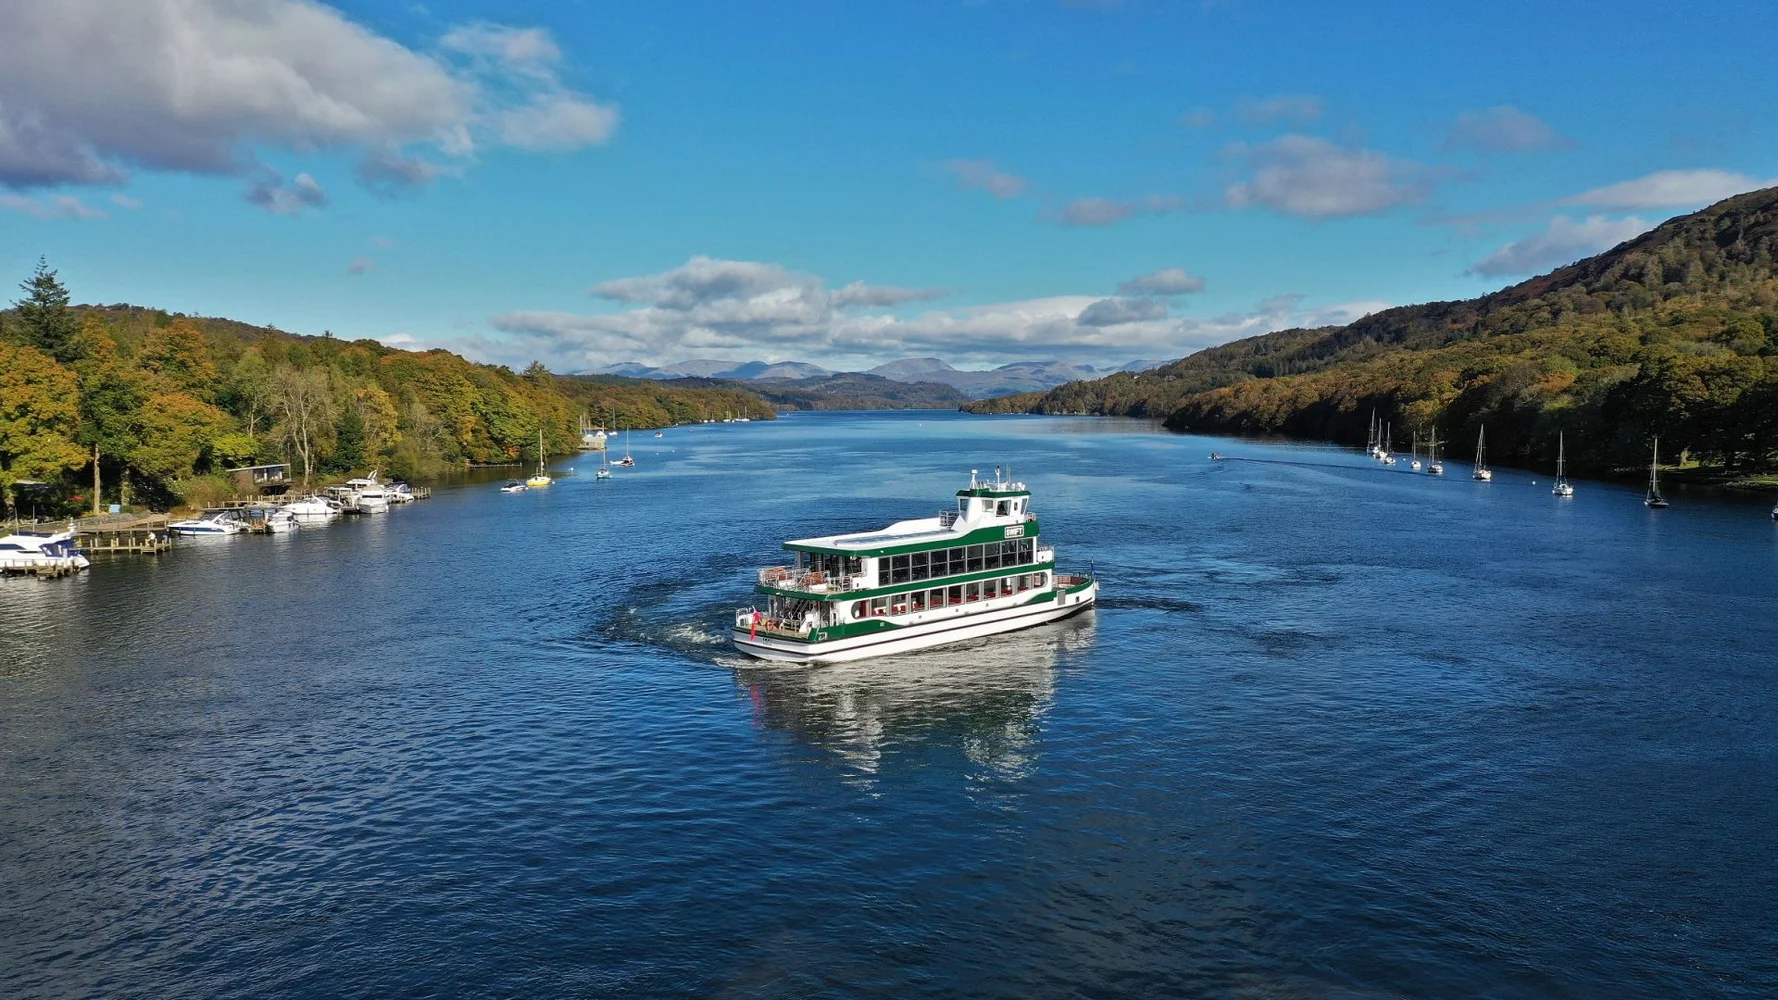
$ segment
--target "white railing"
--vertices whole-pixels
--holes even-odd
[[[770,618],[752,608],[737,610],[734,626],[738,629],[746,629],[753,633],[779,635],[798,638],[805,637],[812,631],[811,627],[801,622],[791,623]],[[759,615],[756,621],[755,614]]]
[[[762,585],[793,591],[815,593],[842,593],[865,588],[865,581],[863,577],[843,576],[816,571],[797,571],[794,567],[774,566],[758,570],[758,582]]]

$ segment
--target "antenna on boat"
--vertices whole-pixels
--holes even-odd
[[[970,469],[971,481],[970,485],[972,489],[977,487],[977,474],[978,470],[974,469]]]

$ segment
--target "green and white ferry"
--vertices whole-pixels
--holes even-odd
[[[969,487],[956,493],[956,506],[933,517],[898,522],[878,531],[787,541],[783,547],[794,554],[794,564],[760,569],[756,589],[765,605],[738,610],[732,640],[740,651],[763,659],[813,664],[839,662],[915,650],[1058,621],[1093,607],[1098,587],[1092,576],[1057,574],[1054,549],[1041,543],[1028,488],[996,474],[994,482],[980,482],[972,469]]]

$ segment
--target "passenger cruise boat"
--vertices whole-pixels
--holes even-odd
[[[980,482],[973,470],[969,486],[956,494],[956,506],[930,518],[901,521],[877,531],[794,540],[783,545],[796,555],[794,565],[760,569],[756,592],[766,598],[765,605],[737,611],[732,639],[740,651],[763,659],[813,664],[847,661],[926,648],[1057,621],[1093,607],[1098,591],[1092,576],[1057,574],[1054,549],[1041,544],[1028,488],[997,476],[993,482]]]

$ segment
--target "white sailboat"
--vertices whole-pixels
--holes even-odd
[[[525,480],[524,485],[528,488],[537,488],[548,487],[553,483],[553,479],[547,474],[545,463],[545,457],[542,428],[538,433],[539,459],[537,472]]]
[[[1392,424],[1386,423],[1380,448],[1379,457],[1383,464],[1391,466],[1397,464],[1397,460],[1390,451],[1392,443]]]
[[[625,451],[622,458],[612,463],[615,467],[628,468],[633,468],[637,465],[630,452],[629,439],[629,431],[626,427],[624,431],[624,437]]]
[[[608,480],[612,478],[612,474],[607,457],[606,451],[601,448],[599,456],[599,467],[595,474],[595,479],[599,481]]]
[[[1472,478],[1477,481],[1490,482],[1492,478],[1492,471],[1487,468],[1485,460],[1485,426],[1478,433],[1478,439],[1476,455],[1472,473]]]
[[[1559,446],[1557,470],[1557,479],[1552,488],[1552,494],[1559,497],[1573,497],[1574,489],[1565,479],[1565,441],[1563,432],[1559,432]]]
[[[1644,502],[1646,506],[1652,509],[1663,509],[1669,507],[1670,503],[1660,494],[1658,483],[1658,435],[1653,440],[1653,454],[1651,459],[1650,480]]]
[[[1423,464],[1419,456],[1417,430],[1413,435],[1411,446],[1411,461],[1410,468],[1416,472],[1422,469]]]
[[[1429,475],[1441,476],[1445,473],[1444,465],[1439,461],[1437,448],[1439,443],[1436,434],[1436,427],[1434,427],[1430,437],[1428,464],[1426,471]]]

